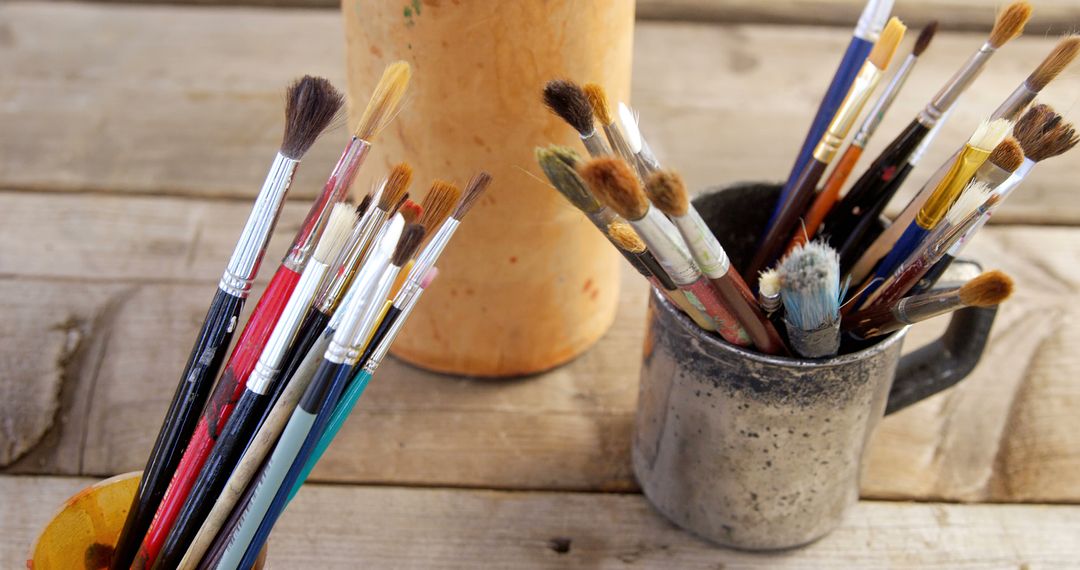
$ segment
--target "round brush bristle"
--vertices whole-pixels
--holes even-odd
[[[545,86],[543,92],[543,99],[546,106],[555,114],[559,116],[583,136],[594,132],[592,109],[585,94],[577,84],[567,80],[551,80]]]
[[[622,217],[632,221],[641,219],[648,213],[649,203],[641,187],[633,170],[621,159],[614,157],[601,157],[589,161],[579,168],[579,173],[589,186],[595,196]]]
[[[1016,138],[1009,136],[994,148],[989,157],[988,161],[1007,172],[1015,172],[1023,162],[1024,156],[1020,143]]]
[[[594,213],[602,209],[602,205],[594,198],[576,170],[579,160],[576,154],[570,149],[553,145],[546,148],[536,148],[535,152],[539,166],[553,186],[575,207],[586,213]]]
[[[395,116],[408,85],[411,75],[411,66],[402,60],[390,64],[384,71],[362,115],[356,131],[356,136],[361,139],[369,141]]]
[[[646,192],[651,202],[664,213],[670,216],[679,217],[686,215],[689,207],[689,203],[685,185],[681,177],[677,172],[670,170],[660,170],[650,174],[646,183]]]
[[[912,52],[914,56],[919,57],[929,46],[936,33],[939,24],[937,20],[933,20],[922,29],[914,45]]]
[[[645,251],[647,246],[634,229],[626,222],[622,220],[617,220],[610,223],[607,227],[607,233],[615,245],[622,250],[634,253],[641,253]]]
[[[425,228],[419,224],[408,224],[404,229],[392,255],[391,260],[392,264],[398,267],[402,267],[413,257],[423,241],[425,234]]]
[[[613,123],[613,119],[611,115],[607,95],[603,87],[596,83],[586,83],[584,86],[584,91],[594,115],[601,125],[609,125]]]
[[[412,167],[408,164],[403,162],[394,165],[387,177],[384,189],[379,198],[378,208],[384,211],[389,212],[398,206],[407,192],[413,176],[413,172]]]
[[[487,171],[480,171],[471,178],[466,187],[452,215],[453,218],[460,221],[471,209],[475,205],[491,183],[493,178]]]
[[[906,32],[906,27],[897,17],[892,17],[887,23],[878,40],[875,44],[867,59],[872,65],[881,70],[887,69],[891,60],[894,55],[899,44],[902,40]]]
[[[350,235],[353,226],[357,219],[354,209],[349,203],[337,203],[333,207],[327,221],[326,226],[313,254],[314,260],[325,265],[336,255]]]
[[[998,15],[992,30],[988,39],[988,43],[995,48],[999,48],[1006,43],[1022,34],[1024,28],[1032,13],[1032,6],[1026,1],[1019,1],[1011,4],[1002,10]]]
[[[298,161],[310,148],[340,110],[344,100],[342,95],[324,78],[305,76],[295,82],[288,88],[286,97],[285,124],[283,139],[280,149],[282,155]]]
[[[1027,84],[1030,89],[1037,92],[1041,90],[1058,76],[1080,53],[1080,36],[1071,34],[1063,37],[1049,54],[1027,79]]]
[[[1009,298],[1013,291],[1013,281],[1008,275],[1000,271],[995,270],[983,273],[964,284],[959,291],[960,300],[965,306],[984,307],[997,305]]]
[[[780,294],[780,276],[777,269],[770,269],[760,273],[759,280],[759,292],[762,296],[769,297],[774,297]]]
[[[456,185],[442,180],[434,180],[422,203],[423,213],[419,223],[427,230],[428,235],[432,235],[449,215],[460,197],[461,191]]]

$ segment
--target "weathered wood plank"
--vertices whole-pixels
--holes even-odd
[[[256,192],[280,136],[280,93],[286,80],[303,72],[322,74],[342,85],[340,17],[334,12],[30,3],[0,5],[0,67],[12,70],[0,93],[0,188],[249,197]],[[784,177],[805,129],[848,39],[844,29],[645,22],[638,27],[635,44],[634,102],[642,114],[644,132],[661,158],[684,171],[693,187],[750,179],[775,180]],[[1055,39],[1032,33],[1001,50],[924,161],[926,170],[935,168],[1049,51]],[[983,40],[979,33],[942,33],[922,60],[866,155],[870,160]],[[1070,192],[1076,154],[1040,165],[1027,184],[996,219],[1040,223],[1080,222],[1080,207]],[[339,130],[316,145],[301,171],[293,196],[312,196],[334,162],[343,133]],[[1047,91],[1047,100],[1068,110],[1080,85],[1080,74],[1068,73]],[[914,173],[907,192],[925,179],[925,172]],[[380,171],[369,167],[361,176],[362,183]]]
[[[549,493],[352,487],[309,485],[297,496],[277,526],[269,544],[268,568],[513,568],[686,568],[690,569],[813,568],[1073,568],[1080,553],[1080,506],[963,505],[861,502],[835,532],[804,549],[759,555],[714,547],[667,523],[638,495]],[[7,568],[21,567],[33,538],[63,500],[93,480],[81,478],[35,477],[0,477],[4,514],[0,519],[0,564]]]

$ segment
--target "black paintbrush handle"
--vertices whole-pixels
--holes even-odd
[[[946,252],[927,272],[913,288],[908,295],[921,294],[927,292],[934,287],[951,265],[956,258]]]
[[[390,329],[401,313],[401,309],[392,304],[377,327],[363,353],[352,370],[352,377],[355,377],[363,366],[367,363],[379,345],[386,336]]]
[[[270,394],[259,394],[249,389],[242,394],[191,490],[167,537],[155,563],[155,568],[174,568],[178,566],[192,541],[220,495],[249,442],[253,436],[270,399]]]
[[[868,208],[848,235],[846,240],[836,247],[840,257],[840,266],[843,274],[848,272],[856,263],[882,232],[882,227],[878,220],[888,203],[889,199],[879,201]],[[890,197],[896,193],[914,167],[911,163],[905,163],[901,168],[887,184],[883,192]]]
[[[111,567],[127,569],[131,564],[148,529],[177,467],[202,411],[225,356],[245,300],[218,289],[212,301],[143,473],[114,554]]]
[[[815,196],[815,190],[828,165],[816,159],[812,159],[803,170],[762,241],[751,262],[744,270],[743,277],[747,283],[756,285],[760,272],[770,266],[781,256],[795,231],[800,218],[804,216]]]

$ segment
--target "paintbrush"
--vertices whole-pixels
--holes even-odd
[[[420,219],[423,213],[423,207],[419,204],[408,198],[404,203],[399,210],[399,212],[402,216],[406,225],[416,223],[420,223]]]
[[[342,101],[341,95],[324,79],[306,76],[289,87],[286,99],[285,126],[283,141],[260,191],[207,313],[144,471],[113,555],[111,568],[127,568],[131,565],[198,421],[216,375],[223,361],[243,305],[248,295],[283,202],[301,158],[337,113]]]
[[[892,10],[893,0],[868,0],[854,30],[852,38],[815,115],[770,219],[769,226],[773,224],[779,215],[782,206],[788,199],[795,186],[799,176],[811,159],[814,149],[832,121],[878,39]]]
[[[595,129],[592,108],[583,90],[576,84],[567,80],[551,80],[545,86],[543,92],[543,100],[548,109],[561,118],[577,131],[589,155],[595,157],[610,155],[611,151],[601,134]]]
[[[822,242],[814,241],[797,247],[779,263],[778,272],[780,295],[784,308],[784,320],[791,345],[795,352],[806,358],[822,358],[835,356],[840,347],[840,302],[844,295],[840,285],[839,258],[834,250]]]
[[[768,228],[748,267],[744,268],[743,274],[749,283],[755,281],[762,270],[771,265],[781,254],[798,226],[799,219],[804,215],[814,196],[817,185],[867,100],[882,76],[907,28],[896,18],[891,18],[867,59],[860,70],[846,96],[815,149],[811,160],[807,162],[778,211],[774,221]]]
[[[356,218],[351,205],[338,203],[333,208],[326,225],[325,233],[314,250],[312,259],[306,263],[300,278],[270,335],[241,396],[213,446],[167,534],[153,563],[156,568],[176,568],[200,525],[219,495],[241,454],[253,435],[269,400],[271,384],[278,378],[279,369],[286,350],[329,267],[330,259],[343,245]]]
[[[627,143],[633,156],[632,164],[643,180],[651,173],[661,168],[660,164],[640,131],[638,117],[628,106],[621,102],[618,106],[619,121],[622,131],[626,136]]]
[[[988,307],[997,305],[1004,301],[1012,294],[1013,282],[1007,275],[999,271],[991,271],[982,274],[961,286],[905,297],[890,305],[884,305],[845,316],[842,321],[842,329],[856,339],[863,340],[887,334],[916,323],[966,307]]]
[[[719,334],[727,341],[742,346],[751,345],[748,335],[721,300],[711,283],[699,270],[673,224],[656,209],[652,208],[635,174],[625,162],[617,158],[609,157],[594,159],[582,166],[579,172],[597,198],[630,223],[655,256],[666,272],[679,287],[694,306],[714,320]]]
[[[787,252],[814,236],[827,215],[839,198],[842,189],[858,160],[906,81],[919,58],[929,45],[937,29],[938,21],[934,21],[922,29],[911,52],[902,63],[870,110],[849,144],[827,178],[822,190],[816,195],[813,203],[805,215],[801,230],[797,230],[788,247]]]
[[[606,91],[597,83],[585,83],[584,88],[584,93],[596,120],[601,126],[611,147],[616,154],[631,164],[636,164],[635,156],[626,137],[615,121],[611,113]],[[639,170],[639,177],[642,172]]]
[[[877,235],[877,219],[900,186],[910,169],[903,169],[909,157],[933,129],[948,119],[948,112],[979,75],[996,50],[1010,40],[1020,35],[1031,13],[1031,6],[1025,1],[1012,3],[1000,12],[986,42],[979,48],[911,122],[884,150],[827,216],[821,231],[840,254],[842,270],[847,271]],[[911,217],[904,221],[889,244],[893,243],[914,216],[914,210]],[[877,259],[889,252],[886,246]]]
[[[763,271],[760,275],[759,280],[758,301],[762,311],[771,317],[775,313],[782,307],[782,301],[780,297],[780,286],[779,273],[777,269],[773,268]]]
[[[772,324],[759,309],[749,288],[731,264],[726,252],[689,200],[685,186],[680,176],[672,170],[660,170],[650,175],[646,184],[646,190],[649,200],[673,222],[682,236],[694,260],[704,275],[709,278],[723,302],[747,333],[757,349],[766,354],[787,354],[786,347]]]

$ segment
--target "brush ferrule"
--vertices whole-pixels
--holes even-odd
[[[759,291],[758,297],[759,305],[764,312],[771,314],[780,309],[782,302],[779,292],[773,295],[767,295]]]
[[[726,275],[730,266],[730,261],[723,248],[695,208],[691,206],[685,215],[671,218],[678,229],[692,256],[703,274],[712,279],[717,279]]]
[[[910,74],[918,58],[910,53],[902,63],[868,113],[864,121],[854,136],[852,144],[864,148],[882,121]]]
[[[1012,173],[989,161],[986,161],[977,169],[974,175],[975,180],[988,184],[991,188],[995,189],[1005,182],[1012,174]]]
[[[992,114],[991,120],[1004,118],[1015,122],[1026,108],[1034,101],[1039,92],[1031,89],[1025,81],[1014,90]]]
[[[591,157],[596,158],[611,155],[611,150],[598,131],[594,128],[592,132],[586,135],[580,135],[583,144]]]
[[[400,312],[368,360],[362,368],[370,374],[373,374],[387,354],[392,344],[417,303],[425,289],[416,282],[412,291],[406,293],[404,287],[393,304],[399,308]],[[417,279],[423,279],[422,273]]]
[[[962,93],[967,90],[981,72],[996,50],[991,44],[985,42],[952,77],[920,114],[919,119],[924,126],[931,127],[941,118],[942,114],[949,110],[956,102]]]
[[[247,296],[257,272],[267,245],[299,161],[286,157],[279,152],[275,157],[231,257],[219,285],[223,291],[242,298]]]
[[[443,223],[417,257],[414,263],[412,270],[419,280],[427,270],[433,267],[452,237],[461,222],[455,218],[449,217]]]
[[[378,242],[378,238],[386,231],[389,225],[389,213],[374,206],[364,214],[354,231],[339,254],[334,266],[336,270],[332,277],[324,285],[316,302],[317,308],[321,311],[327,313],[332,312],[334,307],[338,306],[345,291],[354,277],[361,263],[363,254],[371,249]],[[378,235],[371,239],[379,228]]]
[[[998,185],[994,186],[994,193],[1002,198],[995,205],[991,205],[976,223],[966,231],[960,239],[950,247],[947,253],[957,258],[965,245],[981,227],[987,223],[995,211],[1004,201],[1022,182],[1036,163],[1030,159],[1026,158],[1015,173],[1007,173],[1008,177]],[[994,167],[999,171],[1006,172],[1002,169]]]
[[[965,145],[959,156],[953,163],[949,171],[941,181],[916,215],[915,221],[921,228],[930,229],[936,227],[963,190],[976,171],[986,160],[989,156],[991,151]]]
[[[656,209],[650,206],[645,216],[637,221],[629,221],[654,255],[662,267],[677,285],[688,285],[697,281],[701,274],[682,241],[677,230],[668,219]]]
[[[629,164],[634,165],[640,178],[643,174],[637,169],[636,158],[624,134],[615,122],[602,126],[602,128],[615,154],[621,158]]]
[[[959,287],[937,290],[929,293],[907,297],[898,302],[891,312],[900,323],[910,325],[954,310],[962,305],[959,295]]]
[[[300,272],[314,251],[329,218],[333,205],[343,200],[368,152],[371,147],[370,143],[354,136],[345,148],[327,181],[322,192],[313,204],[283,262],[285,266],[294,271]]]
[[[866,4],[861,14],[853,33],[854,36],[872,43],[877,41],[891,13],[894,1],[892,0],[870,0]]]
[[[356,346],[361,349],[366,348],[367,343],[374,333],[379,324],[380,318],[387,307],[387,298],[401,268],[391,264],[384,272],[362,314],[354,338]]]
[[[785,318],[784,320],[792,347],[798,354],[806,358],[821,358],[835,356],[839,349],[840,341],[840,318],[827,322],[813,330],[804,330],[793,324]]]
[[[640,140],[641,149],[635,154],[635,165],[645,179],[648,175],[661,169],[661,166],[644,137]]]
[[[825,164],[829,164],[836,154],[873,90],[882,76],[882,72],[867,60],[860,70],[813,153],[814,159]]]

